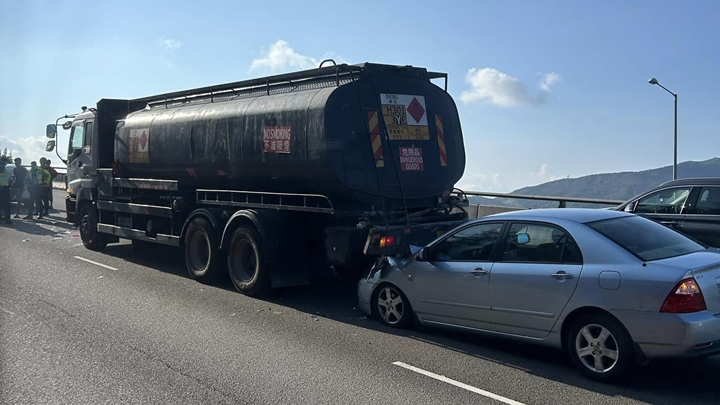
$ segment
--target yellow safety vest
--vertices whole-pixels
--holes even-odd
[[[7,171],[0,173],[0,187],[7,187],[9,186],[10,178],[10,173]]]

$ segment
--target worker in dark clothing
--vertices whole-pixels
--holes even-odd
[[[14,218],[20,218],[20,213],[21,207],[25,199],[28,199],[23,196],[25,189],[26,191],[25,181],[28,171],[26,168],[22,167],[22,159],[17,157],[14,161],[15,165],[13,172],[15,179],[13,182],[12,189],[16,202],[16,210]]]
[[[11,176],[10,172],[6,170],[6,164],[4,160],[0,160],[0,211],[3,215],[5,223],[10,224],[12,223],[11,218],[10,187]]]

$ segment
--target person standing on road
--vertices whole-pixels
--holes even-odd
[[[48,197],[48,208],[50,209],[54,209],[53,206],[53,194],[52,190],[53,188],[52,183],[58,175],[58,173],[51,165],[51,160],[47,158],[46,163],[46,169],[49,173],[51,177],[51,181],[49,186]]]
[[[12,224],[11,218],[10,187],[11,176],[10,172],[6,170],[6,164],[4,160],[0,160],[0,212],[2,212],[4,216],[5,224]]]
[[[50,181],[50,176],[47,171],[37,166],[37,162],[33,161],[31,163],[31,168],[26,179],[26,183],[30,196],[30,203],[28,209],[28,213],[25,219],[32,219],[34,211],[39,214],[38,220],[43,218],[43,206],[42,193],[44,184]]]
[[[21,207],[23,204],[23,202],[28,198],[23,196],[25,188],[25,180],[29,171],[26,168],[22,167],[22,159],[17,157],[14,161],[15,165],[13,172],[15,179],[12,187],[13,193],[15,197],[16,203],[16,210],[14,218],[20,218],[20,213]]]
[[[56,177],[58,172],[51,168],[47,159],[43,157],[40,160],[40,168],[47,172],[50,178],[48,182],[43,181],[43,186],[41,190],[41,197],[43,210],[41,214],[45,216],[49,215],[49,210],[51,207],[52,186],[53,172]]]

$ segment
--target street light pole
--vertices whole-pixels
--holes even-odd
[[[678,99],[678,95],[660,84],[656,78],[650,78],[649,83],[653,85],[657,85],[669,93],[674,96],[674,151],[673,174],[673,180],[677,180],[677,121],[678,115],[677,111]]]

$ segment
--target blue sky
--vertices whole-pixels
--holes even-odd
[[[506,191],[562,177],[576,177],[593,173],[648,169],[672,164],[673,96],[646,82],[653,76],[679,95],[679,161],[702,160],[720,156],[720,81],[715,80],[720,68],[717,40],[720,36],[720,2],[709,0],[691,1],[460,1],[352,2],[330,1],[110,1],[30,1],[6,3],[0,19],[0,146],[35,159],[42,153],[44,125],[102,98],[131,98],[311,67],[326,55],[350,63],[373,62],[421,66],[450,73],[450,90],[460,109],[468,161],[461,187],[485,191]]]

